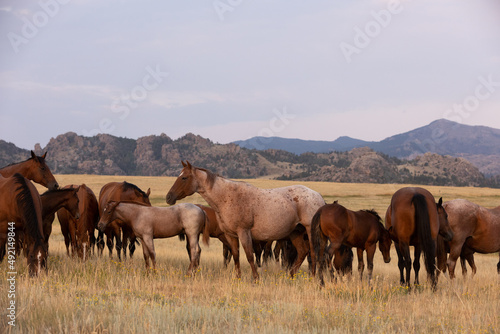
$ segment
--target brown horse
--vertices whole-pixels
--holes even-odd
[[[25,161],[19,163],[15,163],[7,166],[0,169],[0,175],[7,177],[14,175],[15,173],[19,173],[28,179],[45,187],[51,190],[57,189],[59,186],[57,182],[45,162],[47,152],[42,156],[36,156],[32,150],[31,153],[31,158]]]
[[[6,177],[0,176],[0,243],[2,246],[6,244],[8,239],[8,245],[14,243],[15,234],[19,231],[23,230],[26,238],[27,252],[27,261],[30,276],[38,275],[42,269],[46,268],[46,260],[47,254],[44,244],[42,221],[42,206],[39,194],[33,184],[27,179],[21,175],[16,173],[11,177]],[[8,260],[15,259],[15,253],[9,245],[8,254]]]
[[[459,256],[461,257],[462,267],[463,273],[465,266],[465,259],[467,259],[472,268],[473,274],[476,272],[473,255],[474,252],[483,253],[494,253],[500,251],[500,206],[492,209],[488,209],[464,199],[458,199],[446,202],[443,206],[448,214],[448,220],[454,235],[453,239],[448,242],[450,254],[447,261],[449,273],[451,280],[455,277],[455,270],[456,262]],[[500,275],[500,259],[496,267]]]
[[[79,201],[78,209],[80,213],[79,219],[75,219],[68,210],[62,208],[57,211],[58,218],[61,226],[61,230],[64,237],[68,256],[69,254],[69,245],[71,241],[73,257],[76,253],[80,259],[86,260],[90,252],[93,254],[95,242],[95,236],[94,231],[99,220],[99,213],[97,200],[93,191],[84,184],[79,186],[75,185],[69,185],[64,188],[74,188],[79,187],[77,194]]]
[[[386,263],[390,262],[390,250],[392,241],[388,231],[382,225],[380,216],[373,210],[352,211],[337,203],[325,205],[319,209],[312,219],[313,239],[316,255],[320,264],[318,273],[321,285],[324,285],[322,272],[325,265],[325,252],[327,241],[330,240],[330,252],[334,253],[340,249],[342,245],[357,248],[358,264],[358,270],[361,279],[364,271],[363,252],[366,249],[368,268],[368,280],[371,280],[373,269],[373,260],[377,243]],[[331,266],[331,261],[327,262],[333,277],[333,270]]]
[[[136,201],[151,206],[149,198],[150,192],[150,188],[146,193],[135,185],[124,181],[125,182],[112,182],[108,183],[102,187],[99,196],[99,211],[101,215],[103,210],[109,201]],[[106,242],[109,250],[110,258],[112,255],[113,239],[116,239],[116,249],[119,260],[121,260],[121,251],[123,247],[123,256],[126,257],[126,252],[127,244],[130,239],[129,252],[131,258],[135,250],[136,239],[129,227],[116,221],[112,221],[108,226],[104,232],[99,231],[97,244],[100,254],[102,254],[104,247],[103,235],[106,234],[107,238]],[[121,231],[123,231],[123,238],[122,240]]]
[[[185,203],[170,207],[153,207],[139,202],[125,201],[119,202],[111,201],[105,205],[98,226],[101,231],[104,230],[109,223],[116,220],[121,224],[127,225],[141,241],[143,248],[146,269],[149,269],[149,258],[151,258],[154,270],[156,267],[156,257],[154,246],[153,239],[158,238],[166,238],[185,233],[190,246],[190,265],[187,272],[188,275],[192,275],[195,271],[199,264],[201,250],[198,243],[200,234],[203,230],[203,241],[208,245],[209,236],[207,220],[203,210],[193,204]]]
[[[45,241],[45,245],[48,252],[48,243],[52,230],[52,224],[55,218],[55,214],[59,209],[64,208],[76,219],[80,219],[79,208],[78,210],[79,203],[78,192],[79,188],[63,188],[65,189],[49,190],[41,195],[42,205],[43,230]]]
[[[251,267],[254,280],[258,280],[259,276],[254,261],[252,240],[265,241],[277,240],[290,237],[298,251],[299,255],[290,273],[292,277],[298,270],[309,251],[308,245],[304,240],[303,234],[298,235],[293,233],[296,227],[300,222],[305,227],[311,244],[310,233],[311,229],[310,222],[317,209],[325,204],[324,200],[320,194],[304,186],[293,186],[271,189],[261,189],[244,182],[236,182],[219,176],[206,169],[194,167],[188,162],[183,164],[184,168],[166,196],[167,203],[172,205],[178,200],[198,192],[214,210],[231,246],[231,250],[237,272],[237,277],[242,277],[239,262],[239,239],[244,249],[248,261]],[[314,273],[315,256],[312,252],[313,274]]]
[[[425,189],[417,187],[405,187],[395,192],[386,213],[386,226],[395,242],[395,246],[398,256],[398,266],[400,270],[400,281],[402,285],[410,286],[410,282],[411,260],[409,246],[412,245],[415,247],[413,267],[415,271],[415,284],[419,284],[418,274],[420,267],[420,255],[423,250],[426,269],[431,281],[432,289],[435,289],[437,284],[436,268],[436,240],[438,233],[442,235],[446,241],[452,240],[453,234],[449,225],[446,212],[442,205],[442,197],[437,204],[434,198],[430,192]],[[406,268],[406,280],[403,274]]]

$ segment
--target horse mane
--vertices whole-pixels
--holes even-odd
[[[143,206],[152,207],[149,205],[141,202],[130,200],[122,200],[120,201],[115,201],[119,204],[123,203],[128,204],[134,204]]]
[[[33,159],[33,157],[31,157],[23,161],[18,162],[14,162],[0,168],[1,169],[2,169],[13,166],[24,163],[28,161]],[[40,156],[37,156],[37,157],[42,164],[45,160],[46,159]]]
[[[124,181],[123,184],[123,189],[124,191],[129,190],[133,190],[139,192],[142,196],[147,197],[148,197],[146,193],[137,186],[131,183]]]
[[[25,177],[18,173],[17,173],[12,176],[15,180],[15,182],[20,186],[15,190],[19,192],[16,197],[18,205],[23,213],[24,223],[24,228],[28,235],[29,235],[35,240],[39,240],[44,239],[39,229],[38,222],[39,217],[37,215],[35,204],[30,188],[26,181]]]
[[[217,177],[223,177],[207,169],[198,167],[195,167],[195,168],[204,172],[207,174],[207,181],[209,189],[211,189],[213,186]]]
[[[59,189],[54,189],[45,191],[44,193],[39,196],[43,196],[49,194],[59,193],[73,191],[77,188],[57,188]]]
[[[376,217],[379,223],[382,225],[382,219],[378,213],[373,209],[369,210],[361,210],[361,212],[365,212],[370,214]]]

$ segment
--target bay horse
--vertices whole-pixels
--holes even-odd
[[[448,241],[450,254],[447,261],[449,273],[451,279],[455,278],[455,268],[458,257],[462,256],[462,270],[465,265],[464,260],[467,259],[471,265],[474,274],[476,270],[473,258],[473,252],[484,253],[482,254],[500,252],[500,206],[492,209],[487,209],[465,199],[457,199],[446,202],[443,206],[448,214],[448,220],[454,235],[452,240]],[[497,270],[500,275],[500,258],[497,266]]]
[[[19,173],[28,179],[45,187],[51,190],[57,189],[59,186],[53,175],[50,170],[45,161],[47,155],[46,151],[43,156],[36,156],[32,150],[31,152],[31,157],[25,161],[17,163],[11,164],[7,166],[0,169],[0,175],[7,177],[14,175],[15,173]]]
[[[364,268],[363,253],[366,249],[367,257],[368,281],[371,281],[373,269],[373,259],[375,254],[377,241],[385,263],[389,263],[391,259],[390,254],[390,250],[392,243],[389,233],[382,224],[380,216],[373,210],[368,210],[352,211],[335,202],[331,204],[326,204],[317,211],[312,220],[313,240],[314,248],[319,264],[318,274],[322,286],[324,284],[322,271],[323,272],[325,264],[325,250],[327,245],[327,241],[330,241],[330,248],[329,253],[336,253],[343,245],[357,248],[358,266],[358,271],[362,280]],[[328,266],[333,278],[333,267],[329,259]]]
[[[248,261],[252,269],[253,278],[256,282],[259,277],[254,261],[252,240],[265,241],[279,240],[289,236],[300,254],[290,272],[292,276],[296,273],[312,246],[310,237],[311,229],[310,223],[314,214],[325,202],[320,194],[304,186],[300,185],[269,189],[260,189],[248,183],[239,181],[233,181],[217,175],[207,169],[195,167],[188,163],[182,162],[183,169],[166,196],[167,203],[171,205],[176,203],[176,201],[198,192],[214,210],[224,232],[231,246],[231,250],[235,264],[237,278],[241,277],[241,271],[239,261],[239,239],[244,249]],[[300,223],[304,226],[309,237],[309,246],[305,241],[303,235],[294,233],[295,227]],[[311,251],[313,264],[313,274],[314,276],[315,255]]]
[[[46,264],[47,252],[44,246],[43,230],[42,223],[42,206],[40,197],[34,185],[27,179],[20,174],[16,173],[11,177],[6,177],[0,176],[0,243],[3,247],[9,239],[9,245],[17,232],[23,230],[26,238],[27,259],[29,275],[32,276],[38,275],[42,269],[46,269]],[[9,249],[9,260],[16,254]],[[14,227],[10,224],[14,222]]]
[[[111,182],[106,184],[101,188],[99,196],[99,211],[101,215],[103,210],[109,201],[136,201],[151,206],[149,196],[151,192],[150,188],[145,192],[135,185],[125,181],[123,182]],[[112,255],[113,243],[113,239],[116,239],[116,248],[118,259],[121,260],[121,251],[123,248],[123,254],[126,258],[126,250],[128,242],[130,241],[129,250],[130,258],[132,256],[135,250],[136,239],[129,227],[123,224],[120,224],[116,221],[112,221],[104,231],[98,231],[98,241],[97,246],[101,255],[104,248],[104,242],[103,237],[105,233],[107,238],[106,244],[108,246],[110,258]],[[123,232],[123,240],[122,237],[121,232]]]
[[[199,246],[199,237],[203,230],[203,242],[208,245],[209,236],[205,213],[201,208],[189,203],[185,203],[170,207],[157,207],[149,206],[143,203],[128,201],[110,201],[104,207],[98,226],[99,230],[104,230],[109,223],[116,220],[121,224],[127,225],[141,241],[145,261],[146,269],[149,270],[149,259],[151,258],[153,269],[156,269],[156,254],[154,248],[153,238],[166,238],[185,233],[190,246],[190,264],[186,275],[191,276],[199,265],[200,256],[201,250]]]
[[[450,241],[453,237],[453,233],[448,222],[447,214],[442,205],[442,198],[436,203],[434,197],[428,190],[418,187],[406,187],[400,189],[393,194],[391,201],[386,213],[386,227],[395,243],[395,247],[398,255],[398,265],[400,272],[400,283],[409,287],[410,283],[411,260],[409,246],[413,245],[415,249],[413,266],[415,271],[415,284],[419,284],[419,280],[418,275],[420,267],[420,255],[423,250],[426,270],[431,281],[431,286],[434,291],[437,285],[436,266],[436,241],[438,233],[442,235],[445,241]],[[406,268],[406,279],[403,273]]]
[[[69,246],[71,242],[72,256],[76,255],[85,261],[88,257],[89,253],[93,253],[96,240],[94,231],[99,220],[99,213],[97,200],[93,191],[84,184],[81,185],[68,185],[64,188],[78,188],[77,195],[79,200],[78,209],[80,215],[77,220],[67,209],[62,208],[57,211],[57,215],[61,226],[61,231],[64,237],[68,256],[70,255],[69,250]]]
[[[41,195],[42,207],[43,230],[47,252],[49,247],[48,243],[52,230],[52,225],[56,213],[59,209],[64,208],[76,219],[80,219],[79,208],[79,200],[78,195],[79,187],[75,188],[70,187],[61,189],[47,191]]]

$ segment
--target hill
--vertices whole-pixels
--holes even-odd
[[[166,135],[142,137],[136,140],[103,134],[92,137],[85,137],[69,132],[51,139],[44,149],[38,145],[36,150],[38,154],[48,150],[47,162],[54,173],[70,174],[125,175],[161,176],[177,176],[181,168],[180,160],[188,160],[195,165],[207,168],[229,178],[270,178],[290,180],[385,183],[409,183],[460,186],[496,186],[499,178],[486,178],[477,168],[464,158],[454,157],[428,153],[410,160],[403,160],[379,153],[368,147],[356,148],[346,152],[316,153],[305,153],[298,155],[286,151],[270,149],[261,151],[243,148],[235,144],[218,144],[200,136],[189,134],[175,140]],[[27,159],[29,155],[28,151],[17,148],[12,144],[0,141],[0,156],[3,165]]]
[[[491,176],[500,174],[500,130],[483,126],[469,126],[443,119],[439,119],[427,125],[405,133],[392,136],[378,142],[371,142],[345,137],[340,137],[334,141],[308,141],[296,139],[290,139],[275,137],[270,138],[256,137],[247,140],[234,142],[242,147],[260,149],[279,149],[298,154],[307,152],[320,153],[326,153],[334,151],[346,151],[365,146],[382,153],[401,159],[412,159],[425,153],[434,153],[465,158],[474,164],[484,175]]]

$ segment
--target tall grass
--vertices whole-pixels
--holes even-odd
[[[133,258],[118,262],[115,256],[110,259],[106,249],[103,257],[92,257],[85,262],[67,256],[59,225],[55,222],[50,244],[49,271],[36,278],[28,278],[25,258],[17,258],[16,305],[16,327],[7,324],[7,262],[0,264],[0,331],[18,333],[94,333],[200,332],[205,333],[336,333],[397,332],[490,333],[499,332],[500,280],[496,272],[497,254],[476,255],[477,276],[465,279],[460,276],[452,282],[441,274],[437,291],[433,293],[425,279],[425,268],[420,273],[422,285],[410,290],[400,286],[396,255],[393,250],[391,263],[385,264],[378,250],[375,259],[374,277],[370,286],[366,280],[360,281],[356,271],[352,277],[343,277],[334,282],[327,280],[323,289],[307,274],[307,265],[292,279],[279,264],[271,262],[259,269],[262,280],[253,284],[249,266],[242,255],[242,279],[235,279],[232,263],[226,270],[222,263],[222,248],[219,241],[212,239],[210,247],[202,246],[201,265],[194,278],[185,277],[189,262],[184,243],[175,238],[155,240],[157,256],[157,270],[146,272],[140,246]],[[334,199],[353,209],[375,207],[383,217],[392,193],[401,186],[318,183],[305,184],[321,192],[329,202]],[[443,195],[445,201],[460,197],[467,198],[486,206],[497,206],[500,190],[470,188],[428,187],[436,197]],[[144,189],[152,187],[153,205],[165,205],[164,197],[172,182],[172,178],[126,178]],[[72,183],[85,183],[97,193],[104,183],[115,180],[123,181],[122,177],[72,176],[56,176],[61,185]],[[290,184],[287,182],[252,180],[257,186],[274,187]],[[187,201],[202,202],[201,197],[193,196]]]

